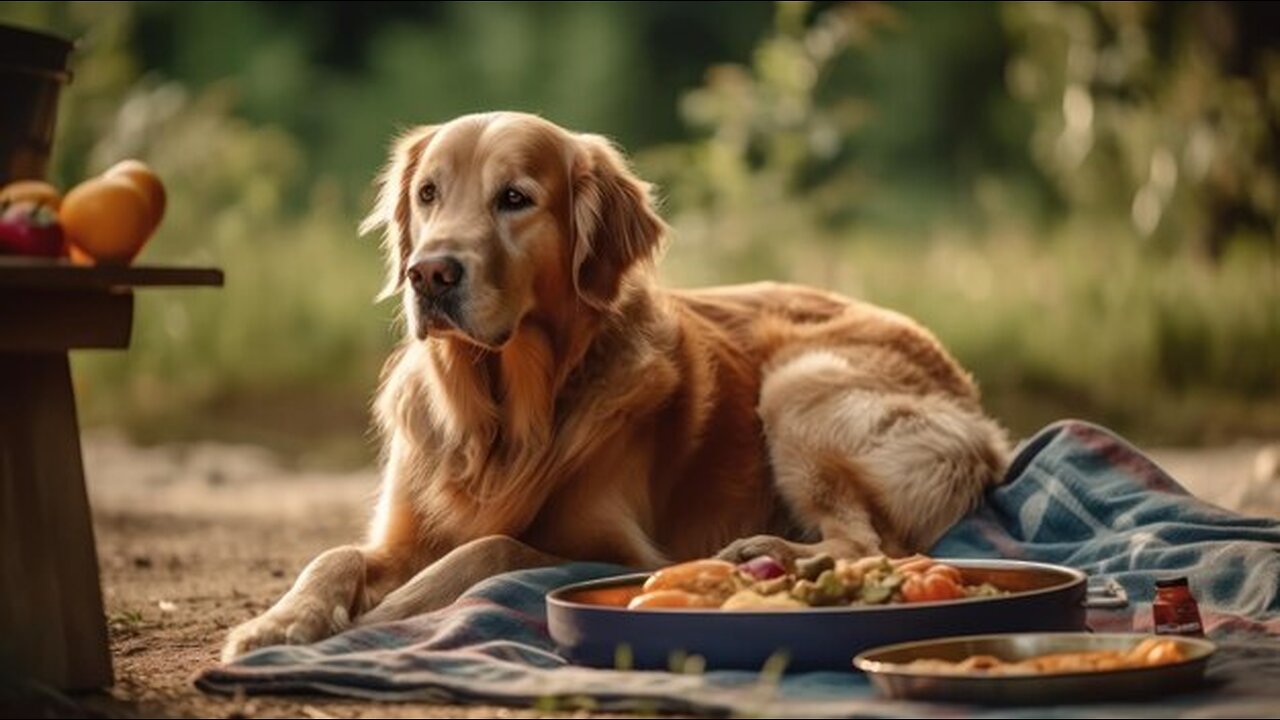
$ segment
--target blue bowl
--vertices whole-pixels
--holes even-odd
[[[585,602],[584,593],[641,585],[649,574],[635,574],[569,585],[547,594],[548,628],[562,655],[575,664],[611,668],[621,665],[641,669],[678,669],[682,659],[698,655],[707,669],[761,670],[772,656],[786,657],[786,671],[852,670],[852,657],[865,650],[885,645],[939,637],[1010,632],[1067,632],[1085,630],[1087,576],[1079,570],[1047,564],[1000,560],[944,560],[959,569],[968,584],[988,582],[1013,592],[1005,596],[895,605],[742,612],[713,609],[633,609]]]

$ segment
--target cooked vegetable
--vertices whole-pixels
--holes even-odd
[[[737,571],[756,580],[767,580],[787,575],[787,569],[771,556],[761,555],[737,566]]]
[[[804,608],[805,605],[784,593],[772,594],[763,594],[751,589],[745,589],[736,593],[723,603],[721,609],[729,611],[774,610],[780,610]]]
[[[960,571],[956,568],[948,565],[935,563],[926,571],[925,575],[939,575],[948,578],[957,585],[961,585],[963,581]]]
[[[930,558],[921,555],[918,555],[896,561],[891,561],[892,565],[899,571],[904,573],[923,572],[929,569],[934,565],[934,561]]]
[[[868,583],[863,585],[860,590],[859,599],[866,604],[882,604],[888,602],[892,595],[892,590],[880,584],[872,584]]]
[[[796,560],[796,574],[799,578],[807,580],[815,580],[824,572],[833,570],[835,566],[835,561],[831,556],[824,553],[808,558],[801,558]]]
[[[902,586],[902,596],[908,602],[927,602],[962,598],[967,595],[961,585],[952,579],[949,575],[931,572],[927,572],[923,574],[917,573],[907,574]]]
[[[919,659],[907,664],[912,670],[948,674],[1007,675],[1025,675],[1096,672],[1149,667],[1186,661],[1187,656],[1181,647],[1173,640],[1153,637],[1145,639],[1126,652],[1113,650],[1072,652],[1047,654],[1010,662],[988,655],[976,655],[957,662],[935,659]]]
[[[646,592],[668,589],[679,589],[691,592],[703,592],[719,590],[730,586],[735,566],[725,561],[717,560],[697,560],[669,567],[655,573],[646,581],[644,588]]]
[[[990,584],[966,585],[959,569],[920,555],[897,559],[878,556],[849,560],[819,555],[797,561],[793,574],[774,558],[758,557],[737,566],[718,560],[698,560],[666,568],[652,575],[643,587],[644,593],[631,601],[629,608],[719,608],[729,610],[742,610],[945,601],[970,597],[987,597],[1006,593]]]

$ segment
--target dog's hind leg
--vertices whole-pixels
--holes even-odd
[[[772,554],[786,560],[823,551],[840,557],[882,553],[896,555],[927,550],[950,526],[977,504],[985,487],[998,481],[1007,460],[1007,441],[998,426],[962,400],[945,395],[898,392],[860,370],[844,356],[834,352],[812,350],[785,363],[764,377],[759,405],[777,488],[802,536],[799,542],[766,536],[747,538],[730,545],[721,556],[736,560],[759,554]]]
[[[541,551],[508,536],[495,535],[478,539],[460,546],[421,571],[417,575],[385,597],[380,604],[358,618],[356,625],[366,625],[398,620],[445,607],[453,602],[472,586],[490,577],[510,571],[561,564],[566,560]]]

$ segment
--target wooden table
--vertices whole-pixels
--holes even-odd
[[[161,286],[220,286],[224,279],[220,270],[170,267],[82,267],[44,259],[0,257],[0,680],[14,675],[62,689],[86,689],[111,685],[112,671],[67,351],[84,348],[127,348],[131,336],[134,288]]]

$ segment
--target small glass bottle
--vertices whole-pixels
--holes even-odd
[[[1153,621],[1156,634],[1204,637],[1204,630],[1198,606],[1191,594],[1186,576],[1156,581],[1157,594],[1153,606]]]

